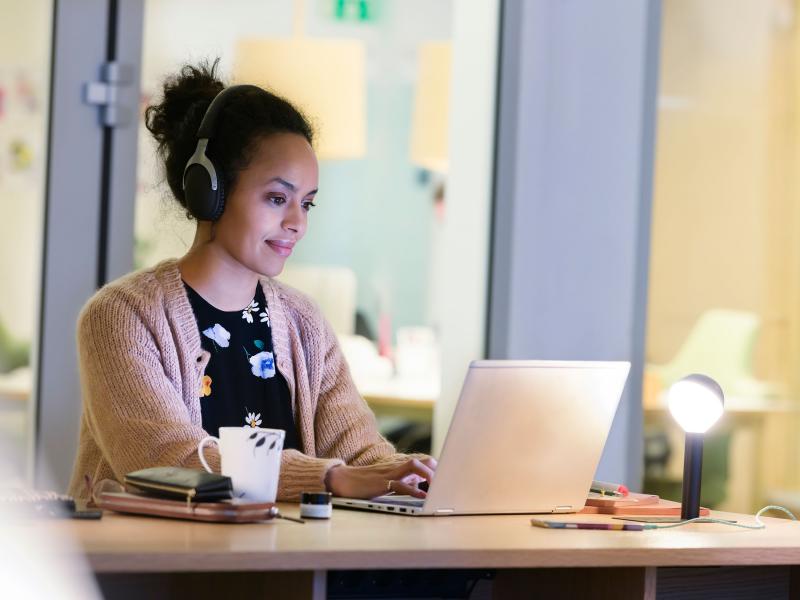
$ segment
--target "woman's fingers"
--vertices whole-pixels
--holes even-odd
[[[404,479],[411,475],[416,475],[427,481],[431,481],[434,475],[434,469],[419,459],[413,458],[399,466],[394,474],[396,479]]]
[[[421,462],[430,468],[431,470],[435,471],[438,465],[438,464],[437,460],[432,457],[425,457],[427,458],[421,460]]]
[[[398,479],[397,480],[393,480],[392,491],[399,495],[407,495],[418,498],[426,498],[426,492],[420,489],[414,484],[409,484],[402,480]]]
[[[393,468],[390,472],[386,474],[387,479],[391,481],[391,489],[395,494],[404,495],[408,495],[419,498],[426,498],[426,492],[417,486],[422,481],[430,481],[434,474],[434,470],[427,461],[413,458]],[[435,468],[435,461],[432,466]]]
[[[331,491],[341,496],[371,498],[391,491],[397,494],[408,495],[419,498],[423,498],[427,495],[423,489],[419,489],[418,485],[423,481],[432,481],[437,463],[432,457],[412,458],[398,465],[374,465],[358,467],[342,465],[331,469],[325,483]]]

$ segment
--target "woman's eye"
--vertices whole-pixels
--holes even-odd
[[[274,204],[279,206],[286,202],[285,198],[278,196],[269,196],[268,199],[270,201]]]
[[[302,204],[304,210],[309,211],[310,211],[311,208],[316,206],[316,204],[312,201],[307,201]]]

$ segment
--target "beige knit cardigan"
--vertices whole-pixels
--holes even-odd
[[[201,426],[200,386],[210,354],[202,349],[199,330],[174,258],[145,270],[135,272],[103,287],[90,299],[79,316],[77,336],[83,400],[79,446],[69,491],[76,498],[87,499],[86,475],[94,482],[107,478],[121,481],[126,473],[143,468],[166,465],[202,468],[195,452],[199,441],[208,434]],[[355,388],[334,333],[315,303],[301,293],[275,280],[263,278],[261,282],[269,306],[276,364],[287,381],[302,450],[284,450],[282,457],[278,499],[296,500],[302,490],[322,490],[328,469],[339,464],[363,465],[404,461],[409,457],[398,453],[377,431],[374,416]],[[212,444],[205,453],[210,465],[218,472],[220,463],[217,449]]]

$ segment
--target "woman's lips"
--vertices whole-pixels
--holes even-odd
[[[294,243],[290,242],[285,242],[273,240],[268,240],[266,242],[273,251],[280,256],[287,257],[291,255]]]

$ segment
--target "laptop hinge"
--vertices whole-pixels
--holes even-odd
[[[575,512],[572,505],[560,505],[555,507],[552,511],[554,513],[564,513]]]

